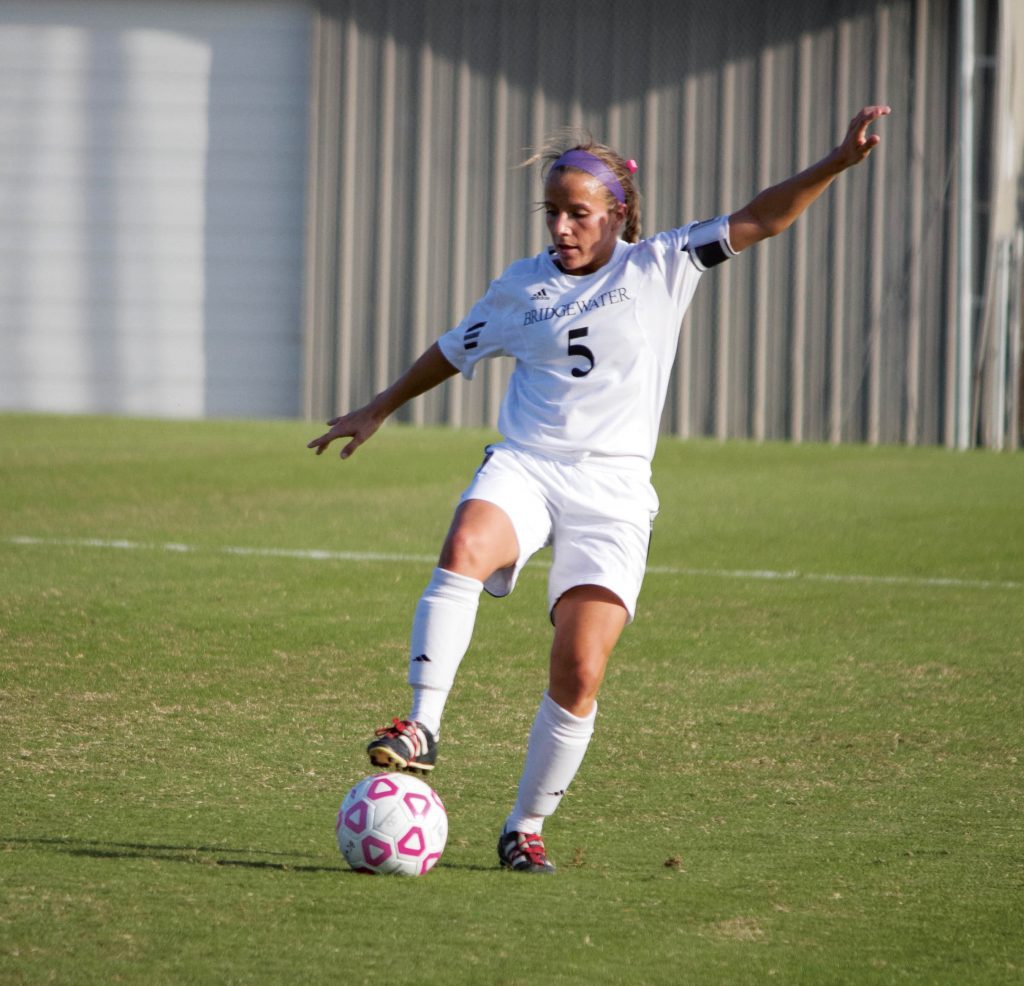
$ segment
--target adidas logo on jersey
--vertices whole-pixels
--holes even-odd
[[[531,295],[531,300],[548,300],[548,295],[545,289],[541,288],[540,290],[535,293]]]
[[[419,656],[412,658],[413,663],[431,663],[431,659],[425,654],[418,655]]]
[[[464,334],[464,348],[468,350],[477,348],[479,336],[486,322],[477,322],[469,327]]]

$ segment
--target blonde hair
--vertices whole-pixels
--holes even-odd
[[[635,163],[629,162],[608,146],[597,141],[589,134],[574,130],[567,130],[554,135],[547,140],[543,146],[524,162],[522,166],[529,166],[539,161],[543,163],[542,175],[545,183],[549,177],[553,166],[564,153],[571,150],[582,150],[596,157],[609,168],[621,184],[625,197],[625,221],[621,238],[628,242],[635,243],[641,238],[641,211],[640,194],[634,178]],[[605,190],[610,207],[614,207],[619,203],[609,188]]]

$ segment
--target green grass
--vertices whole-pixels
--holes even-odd
[[[303,449],[318,427],[296,423],[181,423],[7,415],[0,418],[0,983],[359,983],[486,984],[1007,983],[1024,981],[1024,866],[1021,769],[1024,684],[1024,457],[900,449],[663,442],[654,467],[662,504],[638,615],[612,658],[591,753],[546,835],[560,873],[549,881],[497,870],[493,844],[514,792],[526,735],[543,685],[548,642],[543,563],[528,567],[513,597],[482,602],[476,638],[449,705],[436,788],[450,809],[450,842],[440,866],[422,880],[359,877],[346,870],[333,842],[334,815],[346,789],[367,772],[361,752],[371,728],[404,710],[407,625],[456,501],[489,434],[388,427],[346,464]],[[226,553],[226,547],[382,553],[378,561]],[[87,540],[132,542],[132,549],[87,545]]]

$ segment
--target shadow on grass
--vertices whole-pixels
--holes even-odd
[[[129,842],[123,843],[55,838],[0,837],[0,846],[28,848],[53,851],[72,856],[102,859],[143,859],[222,867],[236,867],[300,873],[337,873],[350,876],[360,876],[343,864],[331,865],[308,863],[282,862],[258,857],[283,856],[291,859],[318,858],[310,854],[266,850],[203,846],[184,846]],[[495,872],[499,868],[462,864],[453,864],[440,861],[437,868],[444,869]]]
[[[207,846],[185,846],[128,842],[124,843],[54,838],[9,838],[0,836],[0,845],[25,847],[53,851],[75,856],[102,859],[147,859],[191,864],[316,873],[327,872],[350,873],[343,865],[331,865],[277,861],[259,857],[276,856],[312,859],[310,854],[252,849],[237,849]]]

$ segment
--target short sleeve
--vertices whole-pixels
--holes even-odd
[[[445,358],[468,379],[472,379],[476,365],[480,360],[505,354],[504,337],[507,321],[507,305],[502,303],[503,292],[500,279],[492,283],[486,295],[474,304],[467,316],[457,325],[438,338],[438,344]]]

